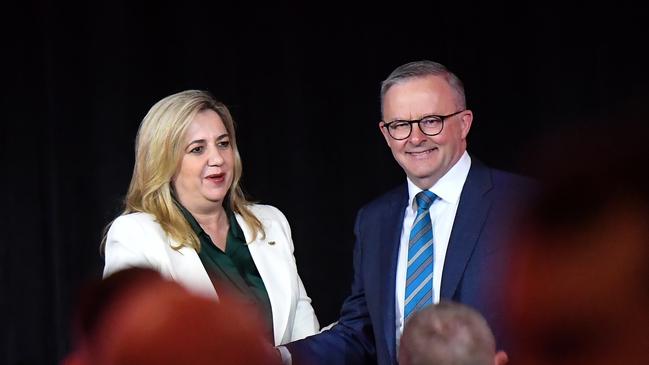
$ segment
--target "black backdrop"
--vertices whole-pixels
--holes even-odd
[[[0,278],[3,352],[1,364],[55,364],[69,349],[69,319],[79,286],[101,275],[102,261],[97,249],[104,225],[118,214],[133,165],[133,140],[141,118],[157,99],[187,88],[206,89],[230,106],[238,126],[238,138],[244,165],[244,188],[254,199],[280,208],[291,221],[299,269],[323,326],[335,319],[351,278],[352,226],[356,210],[371,198],[405,179],[379,134],[378,84],[396,65],[422,58],[443,62],[464,80],[475,121],[469,140],[471,153],[495,167],[526,173],[524,154],[537,137],[577,120],[595,118],[613,110],[645,106],[648,83],[646,15],[638,8],[620,3],[594,6],[590,1],[569,5],[521,4],[493,1],[480,5],[463,2],[413,4],[402,2],[364,7],[350,2],[333,5],[291,2],[275,4],[227,3],[188,1],[160,5],[121,1],[75,4],[43,0],[3,5],[3,110],[0,128],[2,187]]]

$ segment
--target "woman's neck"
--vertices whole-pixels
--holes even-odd
[[[227,215],[225,210],[223,206],[220,205],[212,209],[191,209],[186,207],[199,224],[205,229],[207,227],[211,227],[213,228],[227,224]]]

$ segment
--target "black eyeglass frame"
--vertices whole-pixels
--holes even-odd
[[[389,122],[382,121],[383,123],[382,127],[386,128],[387,131],[391,138],[398,140],[403,140],[409,138],[412,133],[412,124],[417,124],[419,128],[422,133],[428,136],[434,136],[438,135],[443,131],[444,125],[444,121],[449,118],[459,114],[467,110],[465,109],[446,115],[428,115],[416,120],[396,120]],[[431,134],[425,132],[422,128],[420,122],[426,119],[430,119],[433,118],[437,118],[442,124],[440,129],[437,133]],[[390,131],[389,126],[395,123],[408,123],[410,129],[408,133],[405,137],[401,138],[395,138]]]

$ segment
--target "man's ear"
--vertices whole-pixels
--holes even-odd
[[[495,354],[494,359],[494,365],[504,365],[508,363],[508,355],[503,351],[499,351]]]
[[[473,115],[472,111],[467,109],[467,110],[462,113],[461,121],[462,139],[466,139],[472,125],[473,119]]]
[[[381,120],[378,124],[378,126],[385,139],[389,147],[390,143],[390,136],[388,133],[387,128],[383,127],[386,124],[382,121]]]

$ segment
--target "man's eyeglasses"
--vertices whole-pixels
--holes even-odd
[[[417,120],[396,120],[388,123],[384,122],[382,126],[386,129],[391,137],[396,140],[402,140],[407,138],[411,135],[412,129],[412,124],[417,124],[424,135],[433,136],[440,134],[443,129],[445,119],[449,118],[458,114],[466,110],[461,110],[454,113],[442,116],[438,115],[429,115]]]

